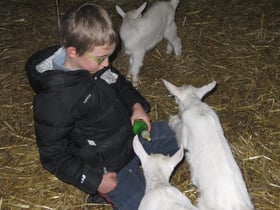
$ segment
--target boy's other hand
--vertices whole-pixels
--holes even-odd
[[[114,172],[109,172],[104,174],[103,173],[103,178],[98,188],[98,191],[105,194],[110,192],[114,190],[116,187],[118,183],[117,176],[118,175]]]

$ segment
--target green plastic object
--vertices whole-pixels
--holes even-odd
[[[133,131],[135,135],[138,135],[145,139],[149,141],[151,141],[150,135],[150,131],[149,133],[148,128],[145,122],[141,119],[137,120],[135,120],[133,124]]]

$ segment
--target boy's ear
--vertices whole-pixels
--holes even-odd
[[[78,56],[77,52],[75,47],[67,47],[66,49],[66,53],[69,57],[73,58],[77,56]]]

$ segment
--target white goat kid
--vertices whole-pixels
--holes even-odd
[[[139,81],[138,76],[143,63],[144,56],[147,51],[151,49],[164,38],[167,39],[168,43],[166,51],[167,53],[171,53],[174,48],[175,55],[180,56],[182,51],[181,41],[177,34],[177,29],[175,21],[175,12],[177,7],[179,3],[179,0],[171,0],[168,2],[164,2],[162,1],[154,3],[148,11],[142,16],[142,13],[146,6],[146,2],[139,7],[138,9],[132,10],[126,13],[116,4],[116,10],[121,17],[122,15],[123,21],[120,28],[120,36],[124,44],[125,52],[129,57],[129,67],[128,78],[132,77],[132,81],[135,86],[137,86]]]
[[[184,195],[176,188],[169,183],[170,177],[175,167],[182,159],[184,155],[183,146],[171,157],[160,154],[154,154],[148,155],[144,149],[137,136],[135,136],[133,142],[133,147],[135,152],[140,159],[143,169],[146,182],[146,187],[145,194],[140,203],[139,210],[196,210],[197,208],[192,205],[188,198]]]
[[[190,85],[186,86],[178,87],[164,80],[163,81],[166,87],[172,95],[176,97],[176,100],[179,106],[179,115],[170,116],[169,125],[175,130],[179,144],[183,144],[184,148],[188,150],[186,153],[186,159],[190,165],[191,177],[192,181],[197,187],[200,194],[198,201],[198,208],[201,210],[252,210],[253,208],[247,189],[240,170],[233,156],[229,145],[225,136],[216,112],[205,103],[200,100],[215,87],[216,83],[215,81],[200,88],[196,88]]]

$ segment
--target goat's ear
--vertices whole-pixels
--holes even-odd
[[[199,88],[197,88],[197,90],[195,92],[197,96],[201,99],[208,93],[216,86],[216,81],[214,81],[206,85]]]
[[[144,10],[147,4],[147,2],[145,2],[136,10],[137,16],[141,14]]]
[[[181,97],[182,92],[179,87],[178,87],[163,79],[162,80],[163,82],[168,91],[174,96],[180,99]]]
[[[175,167],[182,159],[184,155],[184,149],[182,144],[179,149],[169,160],[170,167],[175,168]]]
[[[115,8],[118,14],[123,18],[124,18],[126,14],[121,8],[121,6],[120,8],[117,4],[115,7]]]
[[[137,135],[136,134],[133,140],[133,147],[134,151],[139,158],[140,158],[141,162],[145,160],[148,156],[148,155],[144,149]]]

